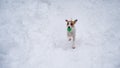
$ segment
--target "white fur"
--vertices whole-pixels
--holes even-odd
[[[75,27],[70,27],[73,29],[69,32],[70,31],[67,31],[67,35],[69,39],[69,42],[72,38],[73,45],[72,43],[72,48],[75,48],[75,39],[76,31]]]

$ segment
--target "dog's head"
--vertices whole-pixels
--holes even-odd
[[[65,20],[67,23],[67,28],[73,28],[77,21],[77,19],[75,20]]]

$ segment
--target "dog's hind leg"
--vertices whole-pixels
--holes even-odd
[[[75,49],[75,36],[73,36],[73,41],[72,48]]]

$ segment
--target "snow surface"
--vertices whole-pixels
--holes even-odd
[[[120,68],[120,0],[0,0],[0,68]],[[68,40],[66,34],[66,24],[65,19],[71,19],[69,18],[78,19],[78,21],[76,24],[76,49],[72,49],[71,46],[71,42],[68,42]]]

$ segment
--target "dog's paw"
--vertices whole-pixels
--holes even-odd
[[[75,49],[77,47],[73,46],[72,49]]]
[[[71,41],[71,39],[70,37],[68,41]]]

